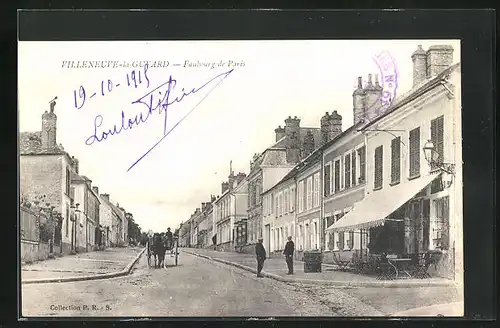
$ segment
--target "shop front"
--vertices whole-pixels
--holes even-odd
[[[341,235],[359,234],[363,247],[352,261],[367,261],[371,257],[415,260],[419,258],[426,258],[430,264],[427,271],[432,276],[454,279],[454,249],[450,242],[449,219],[449,198],[448,191],[444,186],[441,172],[422,177],[382,190],[374,191],[369,194],[350,211],[328,227],[326,231],[337,232]]]

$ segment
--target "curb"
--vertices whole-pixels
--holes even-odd
[[[266,277],[282,282],[311,284],[332,286],[339,287],[363,287],[386,288],[406,288],[429,287],[451,287],[456,286],[457,283],[444,281],[424,281],[426,280],[418,281],[344,281],[324,280],[302,279],[297,279],[285,277],[263,271],[261,273]],[[184,250],[182,252],[210,260],[233,266],[256,274],[257,270],[253,268],[237,263],[192,252]]]
[[[103,274],[86,276],[69,277],[57,278],[46,278],[30,280],[21,281],[22,284],[30,284],[51,283],[59,283],[66,282],[83,281],[96,280],[107,279],[129,275],[133,267],[137,262],[145,251],[147,248],[143,248],[133,261],[131,261],[123,270],[115,272]]]

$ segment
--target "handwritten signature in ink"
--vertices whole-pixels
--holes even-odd
[[[172,94],[177,85],[177,80],[170,75],[168,80],[138,99],[130,103],[135,104],[143,104],[148,110],[144,115],[142,111],[131,118],[126,118],[123,109],[121,112],[121,124],[115,124],[105,132],[98,128],[102,126],[104,119],[102,115],[97,115],[94,119],[94,134],[87,138],[85,142],[89,146],[97,142],[101,142],[105,140],[111,135],[117,135],[124,131],[131,129],[141,123],[145,123],[156,110],[159,114],[164,113],[164,127],[163,136],[148,150],[128,168],[127,173],[157,146],[193,111],[211,94],[213,90],[221,84],[234,70],[234,68],[212,78],[199,87],[195,87],[187,91],[183,87],[179,96],[173,96]],[[167,131],[167,122],[168,110],[171,105],[182,102],[187,96],[195,94],[210,85],[213,85],[206,95],[176,123]]]

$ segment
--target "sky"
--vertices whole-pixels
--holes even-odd
[[[253,154],[262,152],[275,142],[275,130],[289,116],[299,116],[302,127],[319,127],[320,119],[325,113],[335,110],[342,115],[343,130],[353,125],[352,96],[359,75],[366,81],[368,74],[382,74],[373,57],[386,50],[396,63],[398,78],[397,96],[409,91],[412,85],[412,53],[420,43],[425,51],[430,45],[445,44],[454,46],[454,62],[460,61],[460,42],[456,40],[309,40],[277,41],[194,41],[18,42],[18,96],[19,128],[20,132],[41,130],[41,116],[49,107],[49,103],[56,95],[57,140],[71,156],[78,158],[80,174],[89,177],[100,192],[110,194],[110,199],[132,213],[143,230],[165,231],[167,227],[175,228],[213,195],[220,195],[222,182],[227,180],[230,160],[234,171],[248,173]],[[110,67],[76,67],[84,61],[112,62]],[[154,109],[171,86],[167,110]],[[118,133],[102,139],[102,132],[112,130],[115,124]],[[126,127],[128,120],[140,122],[120,130],[123,115]],[[133,67],[133,63],[147,62],[149,67]],[[208,62],[209,67],[195,65]]]

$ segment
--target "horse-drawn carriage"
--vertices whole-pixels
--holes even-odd
[[[147,245],[147,252],[148,266],[152,268],[153,260],[155,268],[160,267],[160,268],[166,266],[165,259],[168,255],[174,258],[175,267],[178,263],[178,239],[176,235],[168,236],[156,233],[152,236],[150,236]]]

